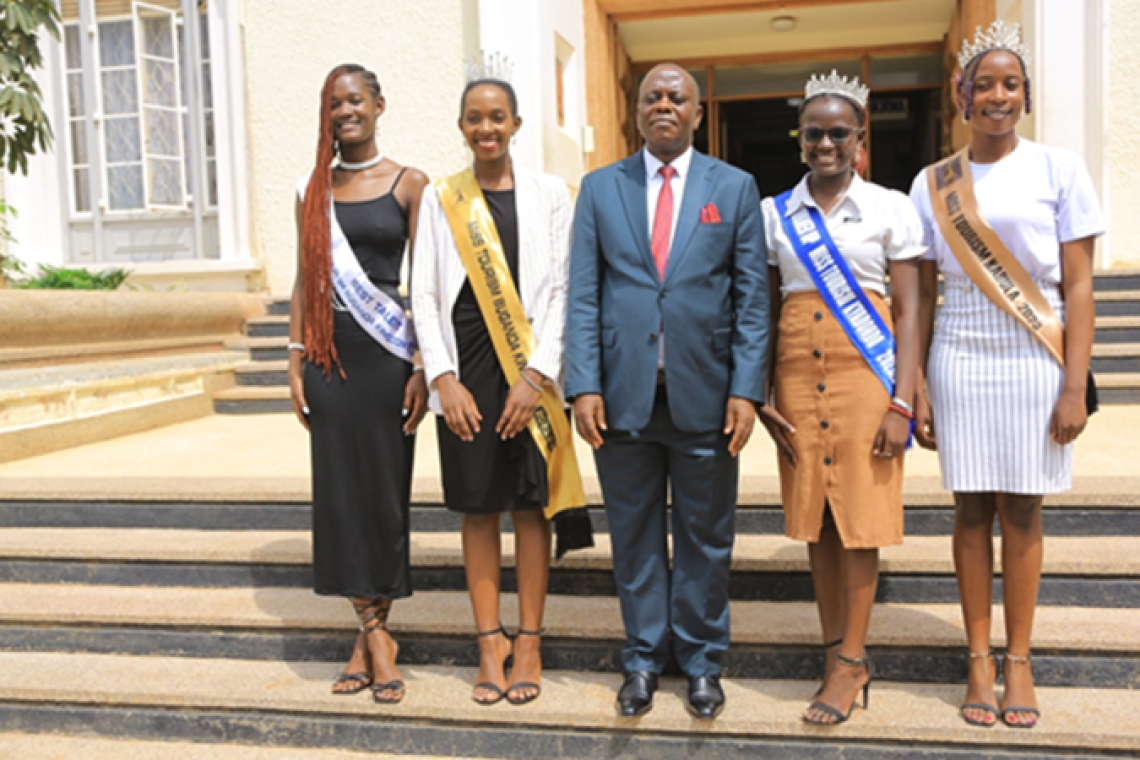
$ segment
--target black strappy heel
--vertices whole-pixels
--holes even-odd
[[[1001,709],[1000,716],[1002,721],[1010,728],[1027,729],[1035,728],[1040,718],[1040,711],[1036,708],[1025,706],[1006,706]],[[1031,660],[1029,655],[1022,657],[1007,653],[1003,659],[1002,668],[1007,691],[1009,680],[1006,663],[1031,665]],[[1011,715],[1022,714],[1034,716],[1032,722],[1011,721]]]
[[[960,715],[967,724],[974,726],[990,728],[996,724],[999,712],[996,706],[982,702],[965,702],[960,707]],[[981,653],[969,652],[969,658],[983,660],[987,666],[987,676],[989,660],[994,657],[992,650]],[[989,717],[988,721],[969,717],[965,710],[977,710],[984,713]],[[996,666],[994,676],[996,681]]]
[[[834,718],[834,721],[820,721],[809,719],[806,715],[801,718],[806,723],[817,725],[836,725],[848,721],[858,702],[858,694],[845,714],[835,708],[818,701],[814,701],[808,705],[808,710],[816,709]],[[861,687],[863,699],[863,709],[869,709],[869,691],[874,675],[874,665],[866,655],[860,658],[848,658],[841,654],[837,654],[837,662],[849,667],[866,669],[867,679]]]
[[[354,608],[361,622],[361,628],[366,637],[377,632],[387,632],[386,624],[390,610],[391,604],[383,604],[373,601],[360,605],[354,602]],[[402,679],[396,679],[383,683],[375,683],[374,678],[371,687],[374,701],[381,704],[395,704],[401,701],[406,693],[406,685]],[[393,657],[393,666],[398,655],[399,645],[393,640],[392,644],[395,650]],[[381,697],[382,692],[392,692],[395,696],[387,697]]]
[[[826,675],[826,652],[831,649],[840,645],[844,642],[842,637],[833,641],[823,644],[821,648],[822,648],[825,654],[825,677]],[[813,700],[819,697],[823,690],[822,682],[820,686],[814,693],[811,698]]]
[[[488,700],[482,700],[472,695],[473,701],[483,706],[490,706],[495,704],[502,700],[505,696],[504,690],[495,684],[487,682],[477,682],[473,685],[473,689],[483,689],[494,693],[495,698]],[[512,645],[512,652],[508,652],[507,656],[503,659],[502,666],[504,670],[513,653],[513,639],[504,629],[500,623],[499,627],[490,631],[481,632],[477,632],[477,637],[481,638],[493,636],[502,634]]]
[[[533,682],[518,682],[508,686],[507,692],[505,697],[510,704],[517,706],[525,705],[537,699],[541,694],[541,685]],[[519,629],[516,633],[516,637],[525,636],[541,637],[544,632],[544,628],[537,631],[530,631]],[[512,699],[511,692],[517,690],[525,690],[534,688],[535,692],[532,696],[525,696]]]

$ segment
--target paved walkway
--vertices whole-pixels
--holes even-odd
[[[305,498],[309,492],[309,459],[307,434],[290,413],[266,415],[217,415],[152,431],[0,465],[0,492],[10,497],[134,497],[212,499],[228,496],[244,500]],[[1140,406],[1109,406],[1093,417],[1077,445],[1075,456],[1075,493],[1117,494],[1122,504],[1140,494],[1140,471],[1134,458],[1140,436]],[[773,497],[778,491],[775,450],[764,429],[759,427],[741,457],[741,500]],[[419,501],[441,500],[434,419],[429,415],[418,434],[414,492]],[[916,447],[906,455],[908,501],[946,501],[940,486],[937,455]],[[600,498],[591,450],[577,439],[580,467],[593,500]]]

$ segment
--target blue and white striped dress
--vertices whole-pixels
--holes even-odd
[[[928,388],[934,416],[944,488],[956,492],[997,492],[1021,494],[1048,494],[1070,489],[1073,444],[1059,445],[1050,436],[1050,419],[1064,382],[1064,371],[1042,345],[1017,321],[1000,309],[966,277],[946,278],[943,304],[938,314],[928,364]],[[1065,311],[1055,283],[1037,282],[1045,296],[1062,321]]]
[[[926,371],[944,487],[955,492],[997,492],[1036,495],[1055,493],[1071,488],[1072,445],[1058,446],[1050,435],[1051,418],[1064,383],[1064,371],[1023,325],[994,305],[963,272],[934,219],[924,171],[915,180],[910,195],[922,220],[929,258],[935,259],[945,280],[944,301],[938,312]],[[1034,280],[1063,323],[1064,311],[1059,284],[1062,280],[1060,244],[1103,234],[1104,224],[1094,186],[1080,158],[1072,152],[1022,139],[1012,153],[993,164],[970,164],[981,214]]]

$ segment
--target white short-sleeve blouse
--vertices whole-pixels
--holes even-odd
[[[1079,156],[1068,150],[1020,139],[1016,148],[998,162],[987,164],[970,163],[980,213],[1034,280],[1060,284],[1062,278],[1060,252],[1061,243],[1104,234],[1105,226],[1098,199],[1090,176]],[[936,260],[943,275],[966,277],[934,219],[926,174],[923,170],[913,181],[911,198],[922,220],[928,252],[926,258]]]
[[[921,222],[907,195],[866,181],[855,175],[843,198],[823,217],[827,229],[861,287],[866,290],[886,295],[885,283],[889,261],[910,259],[922,256],[926,253]],[[782,295],[817,290],[811,277],[792,248],[773,198],[766,198],[761,202],[770,264],[779,268]],[[806,205],[819,208],[809,192],[806,175],[794,189],[787,205],[788,215]]]

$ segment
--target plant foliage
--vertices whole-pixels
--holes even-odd
[[[94,272],[79,268],[56,267],[41,264],[35,277],[18,282],[15,287],[26,289],[68,289],[91,290],[114,290],[119,288],[129,275],[129,271],[117,268]]]
[[[48,150],[52,140],[52,130],[42,103],[42,92],[32,76],[32,70],[43,67],[43,57],[39,44],[44,32],[60,40],[60,16],[53,0],[0,0],[0,165],[12,173],[27,174],[27,158],[38,151]]]

